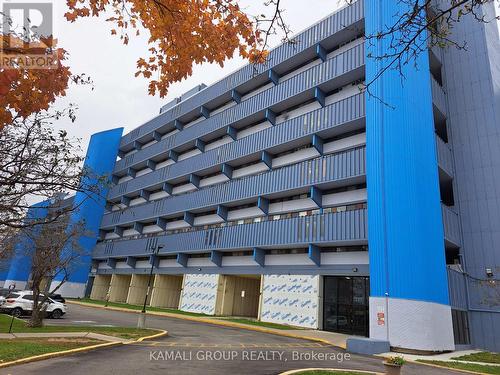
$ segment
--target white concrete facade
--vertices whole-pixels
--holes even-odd
[[[391,347],[433,352],[451,351],[455,349],[451,313],[451,306],[428,302],[393,298],[369,297],[370,338],[390,341]]]

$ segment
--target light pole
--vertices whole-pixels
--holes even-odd
[[[153,257],[154,257],[151,261],[151,266],[149,275],[147,288],[145,296],[144,301],[143,307],[140,314],[139,315],[137,326],[140,329],[145,328],[146,312],[146,306],[148,297],[150,292],[152,275],[153,275],[153,271],[155,262],[155,259],[159,252],[164,246],[162,245],[158,245],[153,251]]]

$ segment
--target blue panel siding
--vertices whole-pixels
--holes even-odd
[[[165,245],[160,254],[207,251],[212,250],[251,249],[255,247],[286,246],[300,246],[307,247],[310,243],[319,244],[366,244],[367,237],[366,220],[366,209],[350,211],[315,215],[310,216],[248,224],[229,226],[213,229],[199,230],[183,233],[117,241],[98,243],[94,251],[94,258],[137,256],[143,255],[153,246],[160,244]]]
[[[105,197],[108,191],[107,186],[98,180],[108,176],[108,181],[114,166],[121,136],[124,128],[117,128],[92,135],[88,148],[84,164],[84,168],[90,172],[84,178],[81,183],[87,190],[91,187],[101,185],[98,192],[89,193],[88,191],[77,193],[73,203],[75,210],[71,213],[69,226],[79,223],[83,223],[86,234],[79,239],[79,243],[82,253],[74,263],[70,270],[68,281],[78,283],[86,283],[90,268],[93,248],[96,244],[99,231],[99,227],[106,202]],[[64,275],[61,273],[54,279],[60,281]],[[71,248],[66,251],[71,252]]]
[[[0,262],[0,282],[1,282],[7,279],[6,278],[9,272],[10,264],[10,259],[5,260],[1,261]]]
[[[183,101],[173,108],[127,134],[122,139],[120,145],[122,147],[130,144],[135,140],[148,134],[181,116],[197,109],[211,100],[226,94],[230,100],[230,91],[237,88],[255,76],[255,68],[258,75],[266,74],[269,69],[279,65],[296,56],[309,50],[313,54],[317,44],[342,30],[345,30],[363,18],[363,1],[360,0],[321,21],[298,35],[293,45],[285,43],[272,50],[269,57],[269,64],[255,65],[246,65],[242,68],[203,90],[196,95]]]
[[[27,281],[31,272],[32,262],[32,256],[34,249],[30,240],[23,236],[15,246],[13,256],[10,262],[9,270],[6,276],[5,280]],[[28,210],[25,221],[28,222],[35,222],[46,217],[48,213],[48,209],[50,205],[50,201],[44,201],[31,206]],[[35,232],[37,230],[35,226],[34,228]]]
[[[425,52],[417,57],[418,71],[412,63],[402,68],[406,78],[402,84],[399,74],[396,70],[389,70],[376,80],[371,88],[374,95],[383,99],[390,107],[373,97],[367,97],[367,176],[369,215],[370,280],[371,296],[380,297],[387,294],[393,298],[401,298],[449,304],[448,286],[445,263],[443,223],[441,213],[436,146],[434,131],[431,82],[428,57]],[[395,15],[402,12],[404,4],[390,1],[368,0],[364,3],[366,7],[366,35],[375,35],[387,25],[393,25]],[[389,38],[372,39],[373,46],[367,45],[367,54],[378,56],[388,53]],[[367,83],[372,80],[387,61],[368,58],[366,64]]]
[[[108,199],[114,200],[125,194],[137,194],[142,189],[150,187],[172,179],[177,178],[241,158],[245,156],[255,154],[278,145],[309,137],[317,133],[327,132],[335,134],[348,130],[353,127],[359,127],[363,125],[353,123],[363,119],[365,115],[365,101],[363,94],[359,94],[335,103],[327,107],[316,110],[289,120],[275,127],[268,128],[236,141],[168,166],[113,187],[110,191]]]
[[[333,182],[339,185],[353,184],[353,178],[358,181],[365,176],[365,148],[362,147],[294,164],[264,173],[230,181],[189,193],[165,198],[129,208],[124,210],[108,213],[103,217],[101,228],[109,229],[117,225],[129,224],[135,221],[150,221],[159,216],[174,216],[183,212],[200,208],[214,208],[220,204],[251,199],[256,199],[260,196],[296,189],[303,189],[310,186]]]

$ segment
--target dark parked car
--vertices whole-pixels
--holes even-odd
[[[64,303],[66,302],[64,298],[59,294],[50,294],[49,297],[53,300],[57,302]]]

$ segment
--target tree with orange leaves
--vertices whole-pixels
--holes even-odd
[[[28,43],[14,35],[0,35],[0,52],[2,63],[0,70],[0,131],[7,125],[13,123],[15,119],[22,119],[36,112],[47,110],[57,97],[65,95],[71,73],[68,67],[64,66],[67,54],[65,50],[58,48],[54,48],[55,42],[51,37]]]
[[[97,16],[105,12],[112,12],[113,16],[106,20],[113,23],[112,34],[119,35],[124,44],[128,43],[131,29],[136,36],[141,27],[149,31],[149,56],[138,60],[136,77],[141,75],[150,80],[149,93],[153,95],[158,92],[162,97],[166,95],[170,84],[188,77],[192,74],[193,65],[207,62],[221,65],[236,52],[253,62],[263,62],[268,53],[258,48],[262,40],[259,32],[247,14],[241,10],[236,0],[66,0],[69,10],[65,16],[71,23],[81,17]]]

